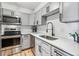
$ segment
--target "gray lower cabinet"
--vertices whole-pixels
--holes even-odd
[[[41,53],[42,51],[42,56],[51,56],[50,53],[48,53],[45,49],[42,49]]]
[[[41,47],[42,52],[42,56],[51,56],[51,45],[43,41],[42,42],[42,49]]]
[[[21,13],[21,19],[22,25],[29,25],[29,14],[25,13]]]
[[[22,45],[22,49],[25,49],[30,48],[30,35],[28,34],[23,34],[22,37],[22,43],[21,41]]]
[[[42,41],[37,38],[35,38],[35,55],[37,56],[41,56],[41,45]]]
[[[54,56],[73,56],[73,55],[62,50],[58,48],[54,48]]]
[[[38,56],[51,56],[51,45],[43,41],[38,38],[35,38],[35,55]]]
[[[30,47],[33,48],[35,47],[35,36],[31,35],[30,36]]]
[[[56,56],[54,52],[54,48],[56,48],[52,46],[51,56]]]
[[[38,56],[72,56],[71,54],[64,52],[66,51],[61,50],[58,48],[49,44],[46,42],[38,38],[35,38],[35,55]]]

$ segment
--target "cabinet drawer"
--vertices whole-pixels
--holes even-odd
[[[51,45],[45,42],[42,42],[42,48],[49,53],[50,53],[50,51]]]
[[[41,49],[42,51],[42,56],[51,56],[51,54],[46,51],[44,50],[46,49]]]
[[[35,44],[39,44],[39,46],[42,42],[40,39],[36,38],[35,39]]]

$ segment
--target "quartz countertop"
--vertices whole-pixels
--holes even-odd
[[[79,43],[74,42],[73,40],[65,39],[57,37],[55,38],[59,38],[56,40],[48,40],[41,37],[39,36],[41,35],[45,35],[41,33],[29,33],[32,35],[38,38],[39,38],[44,41],[48,43],[61,49],[62,50],[75,56],[79,56]],[[54,37],[56,36],[52,36]]]

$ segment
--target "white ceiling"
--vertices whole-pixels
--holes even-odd
[[[42,2],[6,2],[9,4],[14,4],[18,6],[22,7],[33,10],[38,7],[41,3]]]

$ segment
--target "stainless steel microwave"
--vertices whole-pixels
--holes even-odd
[[[3,23],[8,23],[17,24],[21,24],[21,19],[22,18],[18,17],[6,16],[4,15],[2,18]]]

